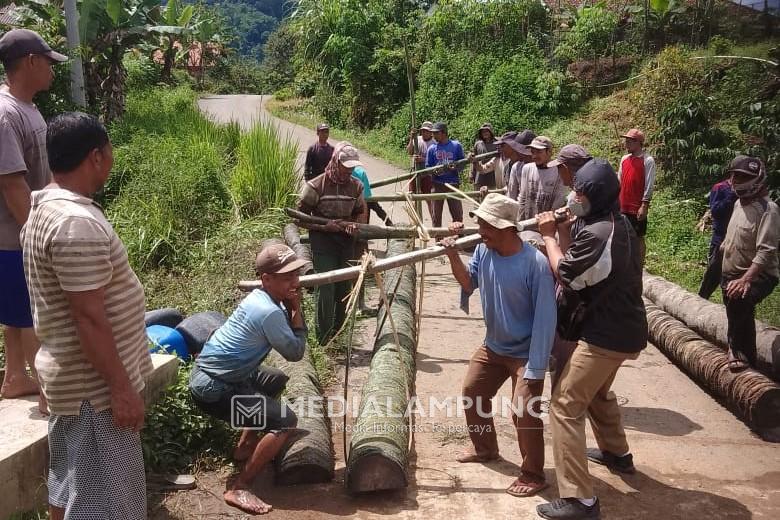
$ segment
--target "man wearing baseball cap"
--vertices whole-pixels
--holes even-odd
[[[363,193],[364,188],[362,182],[352,176],[353,169],[361,165],[358,152],[349,142],[341,142],[336,145],[331,160],[326,167],[324,174],[304,184],[297,207],[301,212],[329,219],[326,225],[308,227],[315,271],[321,273],[348,266],[350,261],[356,260],[362,254],[363,244],[353,236],[357,228],[356,223],[367,223],[368,212]],[[322,345],[338,332],[346,317],[346,297],[353,285],[349,280],[320,286],[318,290],[317,319],[317,337]]]
[[[51,182],[52,178],[47,159],[46,146],[46,123],[33,102],[33,97],[39,92],[49,90],[54,76],[51,64],[66,61],[67,57],[52,50],[38,34],[26,29],[15,29],[5,33],[0,40],[0,58],[6,73],[5,85],[0,88],[0,197],[0,285],[5,293],[0,300],[0,321],[4,326],[7,365],[1,392],[3,397],[10,398],[39,392],[38,384],[26,375],[26,362],[34,372],[34,360],[39,344],[34,332],[30,301],[24,272],[19,234],[29,215],[31,192],[42,188]],[[44,413],[48,410],[42,397],[38,408]]]
[[[437,193],[453,193],[445,184],[450,184],[456,187],[460,185],[460,172],[463,167],[453,163],[466,158],[460,141],[449,139],[447,124],[443,122],[437,122],[433,127],[433,135],[436,142],[428,149],[426,157],[426,167],[443,166],[443,168],[433,175],[433,187],[432,192]],[[459,199],[449,198],[446,201],[453,222],[463,220],[463,208],[462,203]],[[442,224],[444,200],[436,200],[432,202],[433,212],[432,218],[434,227],[440,227]]]
[[[523,166],[515,181],[518,187],[517,192],[517,200],[520,206],[519,220],[532,218],[540,213],[564,207],[569,189],[563,184],[556,168],[551,168],[546,165],[552,158],[553,143],[550,138],[543,136],[537,136],[529,146],[532,161]]]
[[[729,368],[733,371],[740,371],[756,363],[755,307],[773,292],[778,283],[778,244],[780,240],[780,211],[777,204],[768,197],[768,181],[765,166],[760,159],[739,154],[730,164],[727,171],[731,177],[732,188],[738,197],[727,230],[725,239],[721,247],[723,251],[722,278],[721,286],[728,322]]]
[[[468,298],[478,287],[486,328],[485,339],[472,356],[463,386],[463,395],[467,404],[465,413],[473,448],[457,457],[460,463],[482,463],[499,458],[496,430],[491,414],[491,400],[508,378],[512,378],[513,419],[523,460],[520,474],[506,491],[513,496],[524,497],[534,495],[547,487],[544,472],[544,431],[539,405],[555,331],[556,313],[554,281],[545,256],[535,248],[524,243],[518,235],[517,221],[518,203],[503,195],[494,193],[487,195],[478,208],[469,214],[477,220],[483,242],[477,246],[468,266],[463,263],[451,237],[444,240],[453,275],[462,287],[462,308],[468,313]]]
[[[304,170],[304,179],[308,181],[322,174],[330,160],[334,151],[334,147],[328,143],[329,133],[329,125],[326,123],[321,123],[316,126],[316,132],[319,139],[308,148],[305,161]]]
[[[287,245],[275,244],[264,248],[256,257],[255,269],[263,288],[252,291],[239,305],[224,324],[208,340],[196,360],[190,378],[189,386],[193,400],[203,411],[220,420],[231,421],[232,407],[244,396],[263,395],[260,428],[243,430],[233,456],[237,462],[245,462],[243,469],[236,479],[229,483],[224,495],[225,502],[249,514],[264,514],[272,509],[252,492],[253,481],[264,466],[276,456],[297,423],[296,415],[279,399],[289,378],[280,370],[261,364],[272,349],[289,361],[299,361],[304,355],[307,332],[303,315],[298,271],[305,263]],[[247,399],[247,406],[258,405],[257,397]],[[258,429],[264,432],[263,438],[258,438]]]
[[[656,172],[656,166],[653,157],[644,151],[645,135],[640,129],[632,128],[622,136],[625,140],[625,146],[628,153],[622,157],[617,174],[621,184],[620,201],[621,212],[627,217],[639,237],[640,244],[639,248],[643,266],[646,252],[645,236],[647,231],[647,218],[651,199],[653,194]]]
[[[517,201],[520,185],[521,172],[524,166],[532,161],[530,145],[536,137],[534,132],[527,129],[510,139],[506,139],[502,137],[500,141],[502,150],[510,159],[511,164],[507,172],[505,168],[505,176],[507,180],[507,196],[511,199]]]
[[[547,168],[558,168],[558,174],[565,185],[571,189],[574,185],[574,179],[576,172],[582,168],[588,162],[594,158],[587,152],[585,148],[577,144],[569,144],[562,147],[555,159],[547,163]]]
[[[433,123],[429,121],[424,121],[419,130],[419,136],[416,129],[411,130],[406,149],[408,154],[412,157],[414,170],[419,170],[424,169],[427,155],[427,151],[435,142],[433,138]],[[433,186],[432,175],[423,175],[410,180],[407,186],[407,191],[414,193],[431,193]],[[431,218],[433,218],[433,201],[425,201]]]

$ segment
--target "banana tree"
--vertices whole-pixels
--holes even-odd
[[[188,41],[201,22],[197,16],[193,5],[184,5],[178,0],[169,0],[164,10],[159,10],[152,14],[154,24],[148,28],[151,33],[158,37],[155,50],[161,50],[163,54],[163,66],[160,77],[162,81],[170,81],[173,67],[178,59],[188,55]]]
[[[88,100],[91,106],[99,106],[105,120],[109,122],[122,116],[124,112],[126,71],[123,64],[124,54],[132,47],[141,43],[149,35],[149,25],[155,10],[159,10],[159,0],[81,0],[79,27],[83,48],[86,85]]]

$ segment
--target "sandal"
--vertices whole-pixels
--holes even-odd
[[[745,370],[750,367],[745,358],[744,360],[744,355],[740,353],[734,353],[730,351],[729,353],[728,366],[729,370],[733,373],[737,373]]]
[[[550,486],[547,482],[539,482],[523,480],[523,477],[518,477],[506,490],[507,493],[513,496],[523,498],[533,496]],[[525,491],[513,491],[514,487],[522,487],[526,489]]]

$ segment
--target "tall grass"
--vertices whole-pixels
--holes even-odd
[[[260,121],[248,132],[241,137],[237,151],[237,162],[229,181],[230,192],[241,216],[248,217],[255,215],[266,209],[283,207],[291,202],[292,191],[298,184],[299,174],[296,168],[297,143],[288,136],[282,138],[278,127],[271,122]]]

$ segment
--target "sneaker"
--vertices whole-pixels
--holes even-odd
[[[600,507],[598,498],[592,506],[586,506],[576,498],[559,498],[548,503],[537,506],[537,514],[542,518],[550,520],[600,520]]]
[[[630,453],[624,456],[619,456],[607,451],[602,451],[596,448],[590,448],[586,450],[587,458],[591,461],[606,466],[610,469],[621,473],[632,474],[636,472],[636,469],[633,463],[633,457]]]

